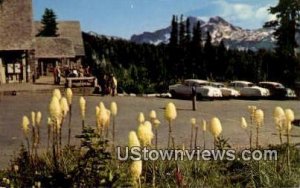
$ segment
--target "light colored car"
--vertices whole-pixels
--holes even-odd
[[[192,87],[195,86],[196,90],[196,94],[198,99],[202,99],[206,98],[209,99],[220,98],[222,97],[222,93],[220,89],[210,86],[210,84],[209,82],[205,80],[191,79],[186,79],[188,80],[184,80],[182,84],[177,84],[169,86],[169,92],[171,93],[172,97],[179,97],[190,98],[192,95]]]
[[[232,88],[224,87],[226,86],[222,83],[215,82],[211,82],[211,86],[218,88],[221,90],[223,98],[224,97],[236,97],[240,96],[240,92]]]
[[[255,85],[251,82],[245,81],[233,81],[227,86],[234,89],[235,89],[240,92],[240,96],[243,97],[266,97],[270,96],[270,93],[268,89],[260,87]]]
[[[270,93],[270,97],[276,99],[292,98],[296,98],[296,96],[295,91],[289,88],[287,88],[283,85],[280,83],[276,82],[262,81],[264,82],[259,82],[258,86],[269,89]]]

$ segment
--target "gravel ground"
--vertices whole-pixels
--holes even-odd
[[[265,114],[265,124],[261,130],[260,143],[264,145],[279,143],[278,136],[274,135],[275,131],[272,117],[273,109],[279,105],[285,108],[290,108],[294,110],[296,119],[300,119],[300,101],[281,101],[259,100],[255,101],[239,100],[209,101],[197,101],[197,111],[191,111],[192,105],[191,101],[160,98],[134,97],[114,97],[86,96],[87,104],[87,124],[91,125],[95,125],[95,107],[102,100],[108,108],[111,101],[116,101],[118,105],[118,115],[116,119],[116,140],[118,145],[126,145],[128,132],[137,128],[137,116],[139,112],[144,112],[147,119],[150,110],[156,110],[158,117],[162,123],[159,129],[158,141],[161,148],[167,146],[168,130],[167,123],[163,116],[166,103],[170,101],[174,102],[178,111],[178,115],[173,124],[176,145],[180,145],[184,144],[189,147],[190,131],[190,118],[195,117],[199,123],[203,119],[208,120],[215,116],[220,118],[223,128],[223,136],[229,139],[229,143],[234,147],[239,148],[248,145],[248,137],[246,132],[240,126],[240,117],[245,116],[249,121],[249,116],[247,108],[248,105],[255,105],[264,110]],[[48,105],[51,94],[49,93],[44,94],[40,93],[21,93],[16,96],[2,96],[0,103],[0,168],[6,167],[13,154],[17,151],[23,140],[21,125],[22,116],[26,115],[30,116],[31,111],[41,111],[43,115],[41,135],[42,135],[42,148],[46,147],[47,132],[46,125],[48,109]],[[74,138],[74,135],[79,134],[81,129],[81,124],[79,106],[78,102],[79,96],[74,96],[73,103],[72,136],[72,142],[75,143],[79,141]],[[208,148],[212,146],[212,138],[207,132],[206,141]],[[294,127],[292,131],[292,135],[300,135],[300,127]],[[198,145],[203,145],[202,131],[199,135]],[[296,136],[292,138],[292,142],[299,142],[300,138]],[[65,142],[67,138],[66,129],[63,133]]]

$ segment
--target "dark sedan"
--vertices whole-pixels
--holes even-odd
[[[295,98],[296,96],[294,91],[288,88],[284,87],[281,83],[273,82],[259,82],[258,86],[269,89],[270,93],[270,98],[275,99],[280,99]]]

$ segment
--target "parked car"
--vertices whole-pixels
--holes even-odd
[[[236,97],[240,96],[240,92],[232,88],[224,87],[226,86],[222,83],[215,82],[211,82],[211,86],[216,87],[214,88],[219,88],[221,90],[223,98],[224,97],[229,98]]]
[[[273,99],[280,99],[291,98],[295,98],[296,96],[295,91],[289,88],[287,88],[283,85],[281,83],[275,82],[271,82],[265,81],[263,82],[259,82],[258,86],[269,89],[270,93],[270,97]]]
[[[230,81],[229,87],[235,89],[240,92],[240,96],[242,97],[257,98],[266,97],[270,96],[270,93],[268,89],[260,87],[255,85],[251,82],[245,81],[232,81],[231,83]]]
[[[197,99],[211,99],[220,98],[222,97],[222,93],[220,89],[210,86],[210,84],[209,82],[205,80],[191,79],[186,79],[188,80],[184,80],[182,84],[177,84],[169,86],[169,92],[171,93],[172,97],[189,98],[193,97],[192,96],[192,87],[195,86],[196,88]]]

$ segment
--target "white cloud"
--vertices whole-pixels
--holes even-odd
[[[257,5],[242,3],[232,3],[225,0],[217,0],[219,1],[215,1],[216,7],[220,7],[220,11],[219,15],[230,21],[234,23],[240,24],[241,26],[251,28],[260,27],[267,21],[269,21],[276,18],[275,16],[268,13],[268,8],[272,5],[268,5],[261,7]]]
[[[209,17],[205,16],[198,16],[197,18],[206,22],[209,20]]]
[[[252,6],[245,4],[234,4],[232,5],[232,9],[231,13],[235,15],[239,18],[243,20],[247,20],[248,19],[253,18],[253,12],[254,14],[253,8]]]
[[[266,7],[262,7],[258,8],[255,14],[255,17],[256,19],[268,21],[276,19],[276,15],[272,14],[271,13],[270,15],[268,10],[270,6],[264,6]]]

